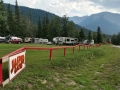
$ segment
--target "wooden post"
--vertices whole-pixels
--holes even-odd
[[[66,48],[64,48],[64,56],[66,56]]]
[[[2,68],[2,59],[0,59],[0,86],[2,83],[3,79]]]
[[[79,47],[79,52],[80,50],[80,45],[78,45]]]
[[[85,44],[84,46],[84,51],[85,49]]]
[[[74,52],[74,48],[76,47],[73,47],[73,54]]]
[[[50,60],[52,60],[52,49],[50,49]]]

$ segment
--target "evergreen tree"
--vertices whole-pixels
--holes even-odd
[[[31,36],[27,34],[30,33],[28,31],[28,27],[27,29],[28,25],[28,21],[24,14],[24,12],[22,11],[20,19],[20,26],[21,36],[22,38],[29,37]]]
[[[58,37],[61,36],[61,21],[59,17],[58,16],[56,17],[52,17],[52,18],[49,23],[49,30],[50,34],[49,32],[50,37],[49,40],[51,40],[51,42],[54,37]]]
[[[55,19],[54,26],[55,24],[54,28],[54,32],[53,30],[54,36],[55,37],[61,36],[62,33],[61,30],[62,32],[61,27],[62,29],[61,25],[61,21],[60,17],[56,16]]]
[[[112,44],[116,45],[120,45],[120,34],[119,32],[116,36],[116,34],[112,35],[111,40]]]
[[[13,15],[12,11],[10,7],[10,4],[8,4],[7,11],[8,14],[7,19],[7,23],[9,28],[8,35],[15,35],[15,31],[13,30],[15,30],[14,25]]]
[[[68,31],[69,33],[68,27],[69,23],[68,25],[68,18],[65,14],[62,18],[62,36],[67,37],[68,37]]]
[[[68,36],[71,37],[75,37],[75,34],[74,36],[75,32],[75,29],[74,22],[72,21],[69,22],[68,31]]]
[[[50,35],[49,22],[48,13],[46,13],[45,20],[45,24],[46,22],[45,26],[46,30],[45,31],[45,35],[47,36],[44,36],[48,39],[50,39]]]
[[[117,45],[118,44],[117,41],[117,35],[115,33],[113,36],[112,34],[111,40],[112,44]]]
[[[30,11],[29,16],[29,18],[28,29],[30,37],[36,37],[36,31],[37,31],[36,27],[33,22],[32,17],[32,11]]]
[[[16,0],[15,4],[16,2],[15,9],[15,19],[14,17],[15,23],[15,34],[16,36],[20,36],[21,35],[20,26],[20,14],[18,5],[17,0]]]
[[[37,36],[35,37],[39,38],[43,37],[43,33],[42,29],[40,15],[38,18],[38,27]]]
[[[117,41],[117,45],[120,45],[120,31],[117,36],[117,40],[115,41]]]
[[[90,43],[93,38],[92,33],[89,29],[88,38],[88,40]]]
[[[74,31],[74,37],[78,38],[79,40],[79,31],[76,27]]]
[[[94,43],[97,43],[97,32],[93,32],[93,35]]]
[[[102,38],[101,31],[100,27],[98,27],[97,32],[97,43],[102,43]]]
[[[3,0],[1,0],[0,3],[0,22],[1,22],[6,20],[5,13],[6,15],[5,10],[5,9],[3,5]],[[0,23],[0,25],[1,25],[1,24]]]
[[[79,39],[82,43],[85,38],[84,29],[81,29],[80,33],[79,31]]]
[[[42,25],[43,37],[41,38],[46,38],[46,21],[45,23],[46,20],[44,16],[42,23]]]
[[[6,26],[7,28],[6,23],[6,14],[5,9],[3,5],[3,1],[1,0],[0,3],[0,36],[5,36],[6,34],[7,29]]]
[[[103,42],[106,43],[106,34],[103,34],[102,37]]]
[[[55,27],[56,26],[55,23],[55,18],[53,16],[51,20],[50,19],[50,24],[49,28],[50,32],[50,36],[49,40],[53,41],[51,40],[53,39],[51,38],[56,37],[57,32],[55,31],[57,31]]]

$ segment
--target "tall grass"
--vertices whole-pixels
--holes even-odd
[[[119,56],[120,50],[117,48],[112,47],[109,45],[102,45],[101,47],[84,50],[81,48],[80,52],[76,49],[74,54],[72,53],[72,49],[67,49],[66,56],[63,55],[63,51],[62,49],[54,51],[53,52],[53,58],[50,62],[49,57],[49,51],[34,51],[36,50],[31,51],[27,51],[26,56],[26,67],[14,80],[7,84],[4,88],[0,87],[0,90],[49,90],[98,90],[119,90],[120,88],[120,54]],[[5,44],[0,44],[0,53],[1,51],[0,56],[1,56],[10,52],[23,46],[31,46],[50,47],[54,47],[52,46],[47,46],[36,44],[28,45],[30,44],[9,44],[11,45]],[[9,77],[5,74],[7,74],[7,65],[5,64],[3,69],[4,73],[4,76]],[[9,47],[9,51],[7,48],[5,47]]]

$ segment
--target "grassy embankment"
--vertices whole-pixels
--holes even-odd
[[[120,49],[112,47],[109,45],[102,45],[101,47],[84,50],[81,48],[80,52],[78,52],[78,48],[75,49],[75,53],[73,55],[72,50],[71,48],[67,49],[67,54],[65,58],[63,54],[63,49],[53,51],[53,58],[51,62],[49,59],[49,51],[27,51],[26,56],[26,68],[11,82],[7,84],[4,88],[0,87],[0,90],[63,90],[112,90],[119,90],[120,88]],[[0,44],[0,57],[13,51],[23,46],[32,46],[49,47],[53,47],[55,46],[32,44],[5,44]],[[5,63],[3,67],[4,74],[4,78],[5,80],[8,76],[8,70],[7,63]]]

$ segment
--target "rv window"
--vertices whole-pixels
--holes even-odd
[[[67,41],[70,41],[70,39],[67,39]]]
[[[74,40],[77,41],[77,39]]]

